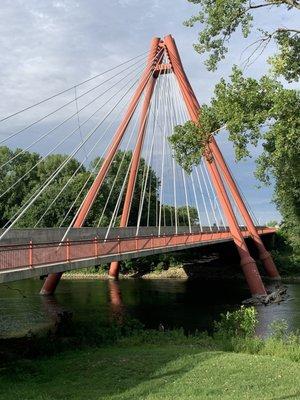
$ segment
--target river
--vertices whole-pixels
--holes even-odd
[[[47,332],[55,323],[57,312],[68,311],[72,313],[74,322],[92,324],[96,320],[104,324],[113,317],[122,317],[126,315],[136,318],[148,328],[156,329],[162,324],[165,329],[182,328],[187,332],[198,330],[212,330],[213,321],[217,319],[221,312],[236,309],[249,294],[244,283],[240,281],[218,281],[159,279],[125,279],[118,283],[104,280],[62,280],[55,295],[51,297],[44,297],[39,295],[41,280],[29,280],[1,285],[0,298],[0,338],[24,336],[31,332],[36,333]],[[259,322],[258,334],[267,335],[267,327],[273,320],[284,319],[288,322],[290,329],[300,329],[300,283],[287,284],[289,299],[278,305],[262,306],[258,307]]]

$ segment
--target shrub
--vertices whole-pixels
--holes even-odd
[[[288,325],[286,321],[282,319],[283,320],[276,320],[271,323],[269,327],[271,332],[270,337],[278,341],[286,339],[288,335]]]
[[[216,336],[233,337],[240,337],[245,338],[254,336],[258,320],[257,319],[257,312],[254,307],[247,307],[241,306],[240,309],[236,310],[232,312],[227,312],[226,314],[222,314],[219,322],[215,322],[215,330]]]

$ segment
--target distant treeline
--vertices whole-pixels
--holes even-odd
[[[82,165],[77,159],[71,158],[54,179],[22,217],[15,226],[20,227],[49,227],[66,226],[70,224],[83,199],[90,187],[102,163],[102,159],[96,158],[87,166]],[[21,149],[12,150],[5,146],[0,146],[0,211],[1,227],[8,223],[30,200],[45,184],[68,157],[68,155],[54,154],[44,157],[37,153],[25,151]],[[130,163],[132,152],[119,150],[117,153],[86,221],[85,226],[107,226],[114,215],[115,224],[118,226],[123,207],[124,193],[118,211],[115,216],[114,211],[126,177],[126,173]],[[160,182],[153,169],[150,166],[141,219],[141,225],[155,226],[158,222],[160,204],[159,199],[159,192]],[[136,225],[147,167],[145,160],[141,159],[138,172],[128,225],[132,226]],[[175,225],[175,210],[173,206],[167,205],[161,205],[161,225]],[[188,214],[186,206],[177,208],[178,225],[188,225]],[[189,216],[192,224],[197,224],[197,213],[195,208],[189,206]],[[106,201],[110,194],[110,201]]]

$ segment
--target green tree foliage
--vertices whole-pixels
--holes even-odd
[[[7,147],[2,147],[0,147],[0,164],[2,167],[0,170],[0,191],[1,195],[0,202],[0,216],[1,226],[3,226],[20,207],[28,193],[32,191],[38,180],[38,173],[36,169],[34,169],[28,174],[17,184],[18,180],[29,170],[34,166],[39,159],[39,154],[26,152],[20,154],[22,149],[11,150]],[[6,191],[14,184],[16,184],[14,190],[10,191]],[[12,158],[13,162],[9,162]]]
[[[230,312],[229,311],[225,314],[221,314],[219,322],[215,322],[215,328],[218,335],[228,337],[241,337],[245,338],[254,336],[256,328],[258,324],[257,312],[254,307],[247,307],[241,306],[240,309]]]
[[[271,65],[275,75],[286,77],[287,81],[292,82],[293,80],[298,81],[300,74],[300,44],[299,33],[290,32],[282,30],[276,33],[275,37],[278,45],[278,53],[268,59]]]
[[[265,224],[269,227],[275,227],[279,225],[277,221],[275,220],[271,220],[269,221]]]
[[[177,161],[188,173],[190,173],[194,164],[198,164],[201,158],[205,153],[211,133],[220,128],[219,122],[216,118],[214,111],[212,108],[204,104],[202,108],[201,117],[198,124],[196,124],[191,121],[187,121],[184,125],[175,126],[173,134],[169,137],[169,141],[174,151],[174,154]]]
[[[300,10],[300,2],[297,0],[262,0],[257,2],[249,0],[224,0],[220,1],[202,0],[187,0],[190,2],[199,5],[200,9],[199,13],[185,22],[186,26],[192,27],[201,23],[201,30],[198,36],[198,41],[194,46],[195,50],[200,54],[207,53],[208,57],[206,64],[209,70],[215,70],[219,62],[226,57],[228,50],[228,44],[233,34],[237,31],[241,30],[243,37],[247,38],[252,30],[256,12],[260,9],[264,9],[269,13],[279,14],[282,7],[291,10]],[[300,72],[299,65],[300,54],[299,50],[300,42],[300,30],[292,28],[285,28],[279,27],[271,32],[264,31],[264,26],[257,28],[260,36],[249,48],[252,56],[256,53],[260,54],[273,39],[277,46],[277,52],[271,60],[275,73],[282,75],[289,81],[298,80]]]
[[[181,207],[177,207],[177,220],[178,226],[189,226],[189,219],[192,226],[195,226],[199,224],[197,209],[194,207],[188,206],[188,210],[186,206],[179,206]],[[175,207],[170,205],[163,205],[162,208],[162,226],[175,226]]]
[[[126,174],[132,157],[132,152],[128,151],[124,155],[124,151],[119,150],[116,155],[109,170],[107,177],[98,196],[99,202],[94,204],[91,210],[91,214],[89,220],[92,225],[94,220],[99,217],[99,211],[102,211],[108,195],[117,175],[117,178],[111,196],[110,204],[114,205],[117,203],[121,189],[126,178]],[[141,219],[141,225],[147,225],[148,213],[148,208],[150,208],[149,221],[149,225],[155,225],[155,209],[158,196],[158,190],[160,182],[152,168],[149,168],[149,172],[147,182],[147,186],[144,198],[144,202],[143,211]],[[140,162],[135,187],[135,189],[131,206],[131,212],[129,217],[128,226],[136,226],[138,213],[140,204],[140,199],[143,192],[143,184],[145,176],[147,172],[147,166],[143,157]],[[115,208],[109,207],[101,224],[103,226],[107,226]],[[124,202],[125,194],[122,198],[117,219],[120,220]],[[92,162],[92,166],[99,164],[96,170],[97,172],[100,167],[101,163],[98,158]],[[149,196],[149,186],[151,186],[150,195],[150,199]],[[125,186],[125,192],[127,186]]]
[[[78,160],[71,159],[46,189],[20,219],[15,226],[20,228],[39,227],[57,227],[64,220],[63,226],[69,225],[98,172],[103,160],[96,158],[88,167],[82,166]],[[1,226],[5,225],[40,189],[67,158],[67,155],[55,154],[42,159],[38,153],[32,153],[18,149],[14,151],[6,147],[0,147],[0,171],[1,177],[0,190]],[[116,154],[86,221],[85,226],[96,226],[100,220],[100,226],[108,226],[123,188],[123,193],[116,217],[116,227],[121,217],[127,185],[126,176],[132,156],[131,150],[126,152],[119,150]],[[145,177],[148,171],[147,187],[145,193],[143,210],[141,218],[141,225],[155,226],[157,222],[158,211],[160,206],[158,193],[159,193],[160,182],[152,168],[147,166],[145,160],[141,158],[137,176],[128,226],[136,226],[140,203],[144,188]],[[162,205],[162,225],[174,225],[175,210],[173,206]],[[179,225],[188,225],[187,207],[178,207]],[[197,213],[195,208],[191,207],[189,209],[191,224],[197,224]],[[75,202],[74,206],[65,220],[64,219],[70,207]],[[85,184],[85,190],[80,191]],[[7,190],[13,185],[12,190]],[[110,201],[106,201],[110,195]]]
[[[203,128],[208,132],[213,132],[216,127],[221,127],[225,125],[229,133],[229,139],[234,143],[237,161],[251,155],[251,146],[256,146],[261,140],[263,144],[263,151],[256,161],[257,163],[256,175],[264,184],[269,184],[275,177],[275,188],[274,199],[284,219],[286,227],[292,232],[292,238],[296,244],[298,240],[300,221],[300,138],[299,132],[300,126],[300,97],[297,91],[284,88],[282,84],[268,76],[264,76],[259,80],[244,77],[239,69],[235,68],[228,83],[224,78],[215,87],[214,96],[211,101],[211,106],[203,106],[199,120],[199,125],[203,121],[202,130],[195,131],[195,124],[191,131],[191,121],[180,128],[180,136],[176,130],[171,140],[175,154],[179,163],[182,156],[182,144],[185,136],[196,135],[198,141],[194,138],[192,142],[186,143],[185,162],[184,166],[188,171],[194,163],[200,161],[200,156],[204,153],[202,134]],[[197,141],[197,146],[193,145]]]
[[[284,225],[296,253],[299,253],[300,199],[300,98],[298,91],[284,86],[283,82],[276,79],[279,75],[289,81],[298,81],[300,70],[300,31],[292,27],[288,29],[279,27],[272,32],[267,32],[259,26],[260,37],[254,44],[252,55],[258,50],[259,54],[272,39],[277,45],[277,51],[268,61],[272,68],[272,74],[263,76],[258,80],[244,76],[240,69],[234,65],[229,81],[223,78],[216,86],[210,105],[203,105],[198,123],[194,124],[190,121],[183,126],[176,127],[170,140],[177,160],[189,172],[192,165],[199,162],[200,158],[205,152],[210,135],[225,126],[234,145],[237,160],[250,156],[253,147],[262,144],[263,150],[257,161],[256,177],[267,185],[274,180],[275,186],[274,200],[284,218]],[[198,41],[194,48],[199,52],[208,54],[207,66],[209,70],[215,70],[219,61],[225,58],[232,34],[241,32],[245,39],[253,29],[256,9],[260,9],[277,14],[284,8],[297,13],[300,8],[300,2],[296,0],[269,1],[227,0],[221,1],[199,0],[187,0],[200,6],[200,12],[185,23],[188,27],[201,23]]]

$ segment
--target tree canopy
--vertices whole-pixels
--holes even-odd
[[[66,226],[70,224],[83,199],[91,185],[101,165],[103,160],[98,158],[94,159],[89,166],[84,166],[73,157],[48,187],[36,200],[33,207],[29,208],[15,226],[19,228]],[[12,150],[2,145],[0,149],[0,175],[1,179],[0,188],[0,223],[2,227],[9,222],[14,216],[32,197],[67,158],[67,155],[53,154],[43,158],[39,154],[26,151],[20,149]],[[106,177],[91,209],[85,224],[87,226],[108,226],[123,188],[123,193],[115,218],[117,227],[121,216],[126,188],[126,175],[132,156],[132,152],[119,150],[116,154]],[[157,222],[157,210],[159,206],[159,193],[160,182],[154,170],[149,166],[149,172],[146,193],[140,224],[144,226],[155,226]],[[145,177],[145,172],[148,167],[143,157],[140,161],[128,224],[130,226],[136,226]],[[174,219],[175,211],[173,206],[163,204],[162,209],[162,225],[175,225]],[[178,207],[178,225],[188,225],[187,207]],[[195,207],[190,207],[189,212],[192,225],[197,223],[197,213]],[[73,203],[73,209],[69,208]]]
[[[272,68],[272,72],[257,79],[246,77],[239,67],[234,66],[229,78],[222,78],[216,86],[210,104],[202,106],[198,123],[188,122],[181,126],[176,127],[170,141],[178,161],[188,172],[193,164],[197,164],[207,148],[210,136],[223,127],[227,129],[229,139],[233,142],[237,160],[251,156],[252,147],[262,143],[263,150],[257,161],[256,176],[265,184],[275,181],[274,200],[280,211],[295,247],[299,249],[300,201],[300,91],[286,86],[283,79],[277,80],[275,75],[280,75],[288,81],[298,81],[300,70],[300,31],[294,27],[288,28],[278,27],[274,32],[266,32],[259,27],[260,37],[255,44],[263,46],[255,50],[260,52],[271,39],[277,43],[277,51],[268,61]],[[255,10],[262,7],[267,12],[271,8],[278,12],[284,7],[289,10],[300,11],[300,2],[295,0],[254,2],[243,0],[226,0],[222,1],[200,0],[187,0],[200,6],[200,12],[185,24],[191,27],[198,23],[202,23],[195,49],[199,52],[209,54],[206,63],[209,70],[216,70],[219,61],[223,59],[229,50],[228,43],[232,35],[240,28],[244,37],[248,36],[255,20]]]
[[[233,34],[237,32],[241,31],[243,37],[247,38],[252,30],[257,11],[263,9],[266,11],[266,18],[269,12],[280,14],[281,10],[284,8],[290,11],[295,10],[300,10],[300,2],[297,0],[263,0],[259,1],[243,0],[224,0],[220,1],[202,0],[187,0],[200,6],[199,13],[185,22],[185,26],[192,27],[201,23],[201,29],[198,36],[198,42],[194,44],[195,50],[200,54],[205,53],[209,55],[205,63],[209,70],[215,70],[219,62],[226,57],[229,50],[229,44]],[[259,35],[256,41],[249,45],[250,56],[247,61],[251,60],[252,56],[260,55],[270,42],[274,41],[277,46],[277,51],[269,60],[275,73],[283,76],[289,81],[298,80],[300,72],[300,29],[296,27],[285,27],[279,26],[275,29],[271,31],[266,31],[264,26],[257,28]]]

